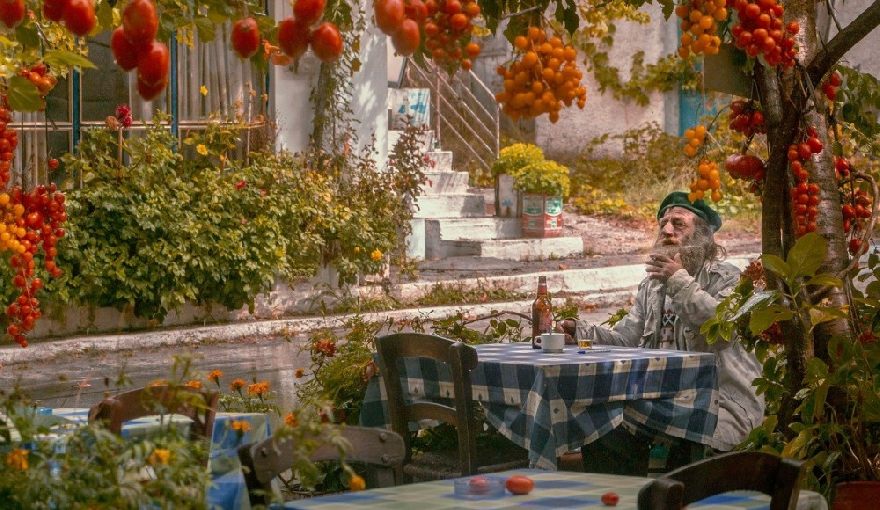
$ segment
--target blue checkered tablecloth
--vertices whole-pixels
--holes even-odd
[[[206,498],[208,509],[236,510],[250,508],[246,486],[236,449],[241,445],[262,441],[271,435],[271,427],[268,415],[261,413],[217,413],[215,417],[209,454],[209,469],[211,473],[212,482],[207,491]],[[180,428],[181,432],[188,432],[190,420],[184,416],[176,415],[167,415],[163,417],[148,416],[124,422],[121,432],[122,437],[130,439],[144,437],[165,423],[170,423]],[[88,408],[52,408],[50,413],[78,425],[88,424]],[[251,426],[241,436],[229,426],[233,421],[245,421]]]
[[[488,420],[502,434],[529,451],[530,468],[555,469],[557,457],[588,442],[592,442],[624,423],[654,434],[660,433],[708,445],[717,424],[718,397],[715,357],[709,353],[601,346],[581,355],[575,347],[566,347],[561,354],[550,354],[534,349],[526,343],[476,345],[479,362],[472,374],[473,398],[483,406]],[[454,389],[448,367],[424,358],[406,358],[401,383],[410,400],[441,400],[453,397]],[[385,388],[380,377],[374,377],[368,384],[360,418],[363,426],[388,426]]]
[[[288,502],[283,506],[287,510],[346,510],[354,508],[393,510],[459,510],[546,509],[605,509],[612,508],[601,504],[601,496],[607,492],[616,492],[620,498],[615,508],[622,510],[636,510],[639,490],[651,479],[615,475],[567,472],[553,472],[530,470],[515,470],[484,476],[503,479],[516,474],[525,475],[533,479],[535,485],[531,494],[516,496],[506,493],[502,496],[471,499],[454,495],[454,480],[443,480],[356,492],[352,492]],[[752,492],[737,491],[711,497],[687,507],[691,509],[720,510],[768,510],[770,497]],[[820,494],[802,490],[797,505],[798,510],[827,510],[827,505]]]

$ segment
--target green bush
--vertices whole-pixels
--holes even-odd
[[[523,167],[514,174],[514,187],[524,193],[567,197],[570,192],[570,184],[569,169],[552,160],[543,160]]]
[[[543,151],[536,145],[520,143],[516,143],[500,150],[498,159],[493,164],[491,170],[493,176],[504,174],[513,175],[524,167],[544,160]]]

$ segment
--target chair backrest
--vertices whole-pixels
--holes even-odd
[[[793,510],[797,503],[803,462],[791,459],[785,459],[773,454],[761,452],[734,452],[713,457],[693,463],[665,474],[642,488],[639,494],[638,503],[639,510],[678,510],[687,505],[714,495],[737,490],[752,490],[771,496],[770,510]]]
[[[351,446],[345,454],[345,461],[366,464],[368,468],[366,481],[370,488],[395,486],[400,478],[401,467],[405,452],[403,439],[396,433],[384,429],[347,426],[339,432]],[[249,498],[252,506],[269,504],[271,497],[271,481],[292,466],[295,455],[295,442],[294,438],[274,436],[258,443],[241,446],[238,451],[243,473],[249,493]],[[315,462],[340,459],[340,449],[334,444],[323,444],[309,456]]]
[[[380,337],[376,340],[380,363],[380,369],[386,390],[389,416],[392,429],[403,437],[406,450],[405,464],[411,459],[409,423],[425,419],[437,420],[455,426],[458,437],[458,450],[461,475],[466,476],[476,473],[475,419],[473,411],[470,373],[477,365],[477,351],[468,345],[433,335],[410,333],[401,333]],[[401,359],[414,357],[426,358],[448,364],[454,386],[453,407],[434,402],[418,401],[407,403],[404,398],[405,394],[401,382]]]
[[[124,422],[140,417],[159,414],[177,414],[186,416],[191,419],[190,434],[191,438],[210,438],[213,431],[213,425],[219,400],[219,392],[213,391],[199,390],[181,386],[156,385],[125,392],[106,398],[91,408],[89,412],[89,422],[103,421],[111,432],[120,434]]]

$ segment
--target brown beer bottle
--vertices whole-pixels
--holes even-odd
[[[532,307],[532,347],[535,349],[541,349],[541,344],[536,340],[541,334],[552,332],[552,321],[553,321],[551,300],[547,288],[546,276],[539,276],[537,295]]]

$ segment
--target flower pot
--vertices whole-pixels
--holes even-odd
[[[848,482],[838,483],[835,488],[835,496],[832,503],[832,510],[866,510],[870,508],[876,508],[877,502],[880,501],[880,481],[854,481]]]
[[[534,238],[543,238],[558,237],[562,235],[563,225],[562,211],[563,207],[563,201],[561,196],[555,196],[524,194],[522,198],[522,212],[521,219],[523,236]]]
[[[507,174],[498,174],[495,180],[495,217],[515,218],[521,216],[521,200],[520,193],[514,187],[514,181],[513,177]]]

